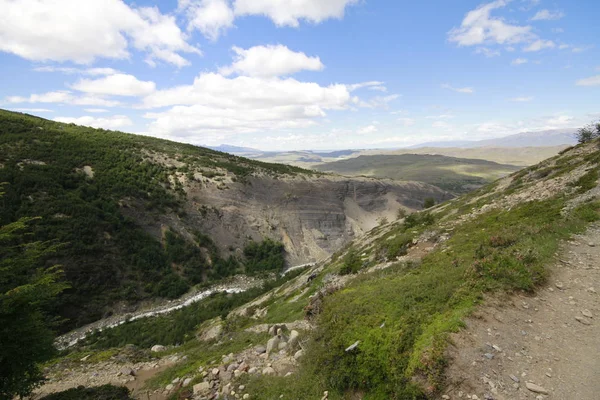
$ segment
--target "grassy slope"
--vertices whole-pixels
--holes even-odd
[[[416,223],[397,222],[371,232],[377,238],[372,241],[359,240],[347,249],[346,253],[356,251],[363,256],[364,268],[384,263],[396,241],[406,242],[406,236],[415,237],[424,231],[433,232],[434,237],[447,233],[451,237],[441,246],[423,258],[419,265],[399,262],[386,269],[358,275],[342,289],[324,298],[323,310],[317,319],[318,325],[299,374],[293,380],[282,378],[253,378],[248,383],[251,393],[256,393],[255,398],[271,399],[283,394],[285,398],[317,398],[325,389],[330,391],[330,399],[351,398],[352,393],[362,393],[365,399],[433,399],[444,382],[445,352],[448,334],[462,327],[462,321],[487,294],[499,291],[533,291],[546,280],[546,267],[558,249],[560,241],[575,233],[583,231],[588,224],[599,219],[600,202],[587,201],[565,213],[565,207],[571,199],[596,187],[600,162],[600,152],[595,148],[588,156],[575,156],[569,152],[555,159],[513,174],[506,189],[496,191],[496,183],[444,206],[432,213],[433,218],[418,218]],[[492,209],[462,223],[458,221],[493,201],[501,202],[512,194],[526,193],[538,182],[555,182],[585,166],[587,170],[582,176],[572,179],[557,195],[538,201],[522,201],[515,205]],[[342,270],[346,257],[343,252],[326,264],[322,276]],[[357,340],[361,342],[356,351],[348,353],[343,350]],[[270,306],[268,313],[277,313],[282,307],[281,301]],[[316,281],[308,292],[313,294],[320,284]]]
[[[178,180],[168,180],[175,173],[217,175],[227,171],[241,180],[248,175],[257,173],[275,176],[282,174],[312,173],[298,168],[249,160],[190,145],[186,145],[153,138],[59,123],[25,115],[0,110],[0,180],[6,193],[0,200],[0,224],[4,225],[24,216],[39,216],[34,225],[31,240],[55,241],[63,245],[50,262],[61,264],[72,288],[64,293],[57,307],[57,313],[69,319],[63,328],[80,325],[101,317],[104,307],[118,301],[137,301],[153,297],[175,297],[206,278],[216,278],[233,273],[237,267],[235,263],[220,259],[215,246],[200,232],[193,244],[168,233],[162,244],[121,213],[122,199],[138,204],[150,215],[169,213],[178,214],[185,195]],[[150,161],[147,154],[156,154],[178,160],[183,167],[177,168]],[[92,166],[94,174],[92,179],[80,171],[86,165]]]
[[[318,165],[316,169],[323,171],[333,172],[345,175],[364,175],[401,180],[415,180],[432,184],[446,190],[457,192],[467,192],[474,186],[480,186],[520,169],[519,167],[508,165],[503,165],[488,161],[472,159],[462,159],[437,155],[425,155],[405,154],[403,155],[379,155],[365,156]]]

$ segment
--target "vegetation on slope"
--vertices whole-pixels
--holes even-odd
[[[433,399],[444,384],[445,353],[449,333],[460,329],[463,320],[486,295],[501,291],[533,291],[547,278],[547,267],[558,250],[560,241],[584,230],[589,223],[600,219],[600,203],[591,196],[573,200],[597,188],[600,154],[594,143],[574,148],[556,158],[505,178],[509,184],[503,189],[496,183],[422,215],[417,221],[401,221],[371,232],[375,240],[358,240],[343,253],[326,265],[322,275],[350,268],[350,272],[361,272],[340,290],[331,289],[318,308],[317,327],[298,376],[293,379],[252,378],[247,384],[259,399],[270,399],[279,396],[299,398],[316,398],[328,389],[331,399],[351,397],[353,393],[360,393],[366,399]],[[448,238],[418,263],[398,262],[386,268],[368,271],[369,267],[385,265],[390,247],[404,246],[427,230],[430,238]],[[539,196],[539,191],[554,187],[555,191],[533,200],[526,198]],[[355,350],[345,350],[358,340]]]
[[[176,173],[188,174],[192,179],[196,173],[211,176],[227,171],[241,180],[251,174],[266,174],[275,176],[281,174],[311,173],[298,168],[249,160],[190,145],[179,144],[159,139],[59,123],[25,115],[0,110],[0,182],[6,182],[5,195],[0,201],[0,225],[8,224],[24,217],[41,217],[31,221],[31,240],[45,242],[51,240],[63,244],[54,254],[37,265],[61,264],[70,287],[60,297],[52,312],[63,317],[62,331],[101,318],[107,306],[121,301],[133,302],[156,297],[172,298],[183,294],[191,285],[243,271],[243,259],[223,259],[209,237],[198,231],[194,238],[184,238],[173,232],[167,232],[162,242],[146,233],[134,220],[125,216],[122,210],[130,204],[135,204],[146,213],[155,216],[169,214],[183,216],[181,206],[185,194],[178,179],[170,179]],[[152,157],[168,157],[179,162],[180,167],[156,161]],[[269,262],[281,265],[283,258],[281,253]]]
[[[464,159],[435,155],[401,154],[403,155],[374,155],[364,156],[322,164],[315,166],[318,170],[338,173],[344,175],[363,175],[400,180],[411,180],[425,182],[456,193],[464,193],[513,172],[521,168],[511,165],[505,165],[483,160],[471,159]]]

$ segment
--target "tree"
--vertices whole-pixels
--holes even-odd
[[[427,209],[433,207],[435,204],[435,199],[431,197],[429,197],[424,199],[423,209]]]
[[[56,267],[44,268],[40,266],[49,253],[53,252],[57,246],[51,243],[37,242],[28,242],[27,228],[34,218],[23,218],[15,222],[0,227],[0,399],[7,399],[26,396],[44,379],[38,363],[48,360],[54,353],[54,333],[51,328],[52,324],[46,313],[57,295],[67,287],[61,281],[62,271]]]
[[[577,139],[580,144],[589,142],[600,137],[600,123],[592,123],[581,128],[577,131],[576,136]]]

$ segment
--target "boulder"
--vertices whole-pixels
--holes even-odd
[[[299,332],[295,330],[292,330],[289,337],[288,344],[290,350],[294,350],[297,345],[298,345],[299,341]]]
[[[286,349],[286,348],[288,344],[288,343],[284,341],[280,341],[278,345],[278,349],[281,350]]]
[[[124,367],[125,368],[121,368],[120,372],[122,375],[129,376],[135,376],[135,371],[133,369]]]
[[[207,382],[202,382],[193,386],[193,394],[195,395],[199,395],[206,394],[210,389],[210,384]]]
[[[266,351],[266,347],[265,347],[261,345],[257,346],[255,348],[256,353],[260,355],[261,354],[265,353]]]
[[[151,347],[151,352],[162,352],[166,350],[166,347],[161,345],[155,345]]]
[[[299,350],[294,354],[294,358],[295,360],[299,360],[304,354],[304,352],[301,348],[301,350]]]
[[[267,343],[266,350],[266,354],[268,355],[277,350],[280,340],[278,336],[274,336],[273,338],[269,339],[269,341]]]
[[[265,375],[275,375],[276,373],[275,369],[274,369],[271,367],[267,367],[263,369],[262,374]]]

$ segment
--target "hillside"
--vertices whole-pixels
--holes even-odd
[[[0,111],[0,178],[5,194],[0,200],[0,224],[4,225],[23,217],[41,217],[32,223],[31,241],[50,241],[60,246],[47,263],[60,264],[71,287],[60,297],[53,313],[64,318],[63,329],[79,326],[111,314],[134,310],[140,302],[161,298],[177,298],[194,285],[206,285],[237,274],[257,275],[281,271],[285,265],[300,264],[324,258],[356,236],[374,227],[384,218],[391,218],[401,209],[420,209],[424,198],[449,199],[450,195],[434,187],[418,183],[399,183],[369,179],[353,179],[330,176],[279,164],[268,164],[202,148],[146,137],[59,123],[21,114]]]
[[[315,166],[317,170],[352,176],[367,176],[400,180],[412,180],[425,182],[456,193],[465,193],[501,177],[509,174],[519,169],[519,167],[494,163],[489,161],[473,159],[463,159],[438,155],[428,155],[404,154],[402,155],[376,155],[364,156],[322,164]]]
[[[562,249],[565,239],[577,244],[574,235],[584,233],[593,222],[600,220],[599,145],[597,141],[572,148],[553,158],[513,174],[459,198],[375,228],[323,262],[300,272],[264,294],[231,295],[228,301],[246,303],[237,307],[232,304],[217,318],[205,315],[218,299],[168,315],[128,323],[93,336],[53,364],[48,371],[53,380],[44,390],[54,391],[80,384],[130,384],[138,378],[115,376],[114,369],[133,366],[142,376],[159,364],[170,363],[164,372],[152,372],[149,381],[139,377],[137,398],[165,399],[176,396],[199,399],[221,394],[225,397],[246,394],[253,399],[299,398],[425,399],[456,398],[459,388],[478,398],[532,398],[537,387],[515,378],[510,385],[493,383],[506,378],[493,371],[508,364],[497,341],[513,346],[501,336],[493,336],[490,325],[469,322],[469,327],[484,336],[452,343],[451,334],[461,331],[470,315],[478,322],[492,317],[476,311],[494,300],[532,314],[528,320],[505,320],[499,313],[494,324],[525,323],[527,331],[536,331],[538,307],[545,307],[541,297],[536,297],[537,291],[565,290],[565,284],[554,281],[552,265],[556,262],[586,266],[572,248]],[[599,283],[595,263],[592,268],[580,268],[574,277],[588,297],[565,300],[563,294],[549,298],[569,309],[580,300],[598,307],[594,289]],[[571,324],[590,328],[578,330],[592,344],[599,333],[589,311],[583,315],[571,314],[564,331],[571,332]],[[547,372],[545,355],[529,366],[526,375],[538,379]],[[160,343],[168,346],[153,354],[159,361],[140,361],[140,355],[148,354],[150,346]],[[562,344],[544,337],[544,354],[557,354]],[[532,357],[520,346],[515,361],[525,362]],[[454,360],[469,366],[464,372],[447,368]],[[576,385],[578,377],[565,376],[559,386]],[[100,378],[89,378],[90,367],[106,371]],[[560,359],[563,371],[580,360]],[[74,378],[61,378],[60,371],[70,367]],[[476,347],[449,348],[477,339]],[[180,330],[177,337],[171,333],[176,326]],[[513,332],[516,326],[499,331]],[[194,316],[194,324],[184,324]],[[456,357],[467,352],[471,357]],[[546,286],[551,281],[556,289]]]

